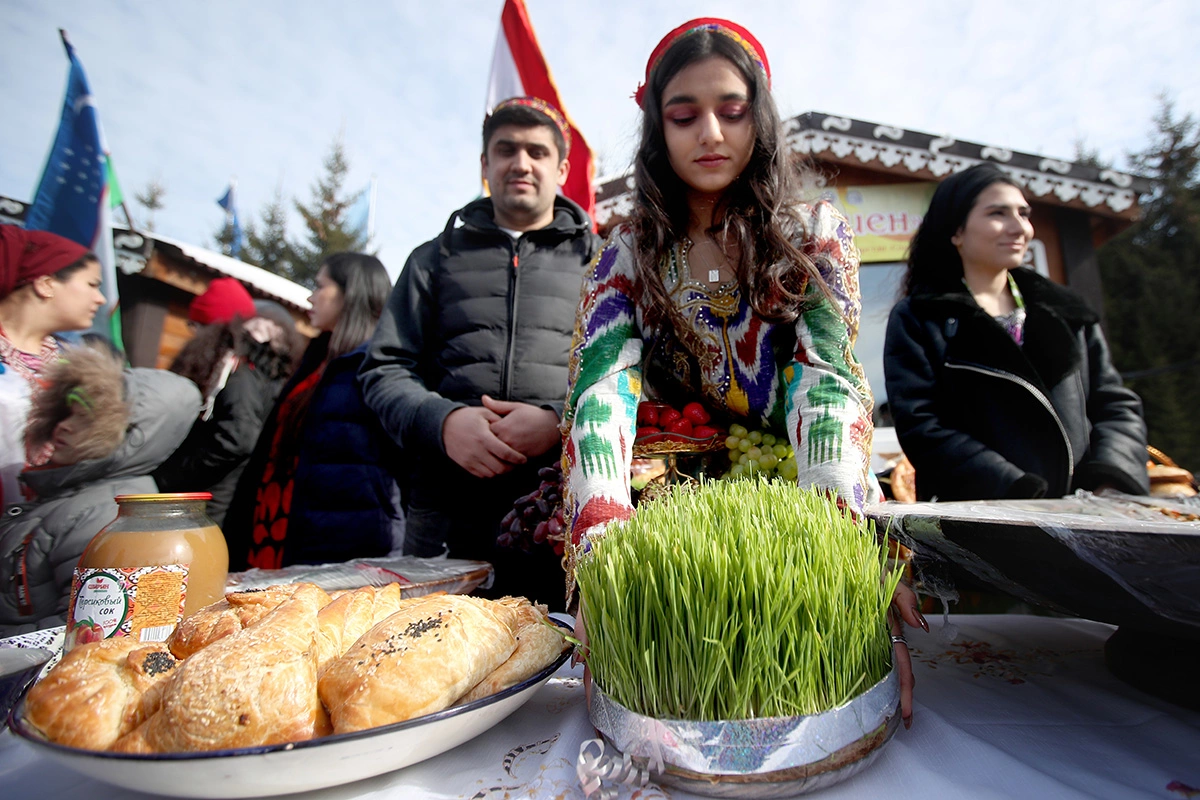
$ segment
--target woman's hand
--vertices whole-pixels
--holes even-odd
[[[906,730],[912,726],[912,698],[915,681],[908,644],[904,637],[904,630],[902,621],[913,627],[919,627],[928,632],[929,628],[927,621],[919,611],[917,595],[909,586],[902,582],[897,585],[889,611],[889,619],[894,652],[894,660],[899,676],[901,695],[901,714]]]

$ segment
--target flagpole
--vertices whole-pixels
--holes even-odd
[[[230,180],[229,189],[229,205],[226,210],[227,222],[227,227],[232,227],[233,223],[233,215],[236,202],[237,182],[236,175],[232,175]]]
[[[127,222],[127,225],[131,233],[139,233],[136,229],[134,221],[124,200],[122,198],[120,205]]]
[[[377,175],[372,175],[370,183],[367,228],[367,241],[370,242],[373,237],[375,229],[376,200],[377,192]]]
[[[236,200],[237,184],[236,175],[232,175],[230,180],[229,189],[229,205],[226,211],[226,228],[230,236],[230,241],[228,245],[228,255],[232,258],[236,258],[237,254],[235,249],[236,241],[236,232],[234,229],[234,213],[236,206]]]

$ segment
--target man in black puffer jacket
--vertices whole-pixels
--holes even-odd
[[[529,554],[495,545],[500,522],[517,498],[539,487],[538,470],[559,460],[560,443],[558,424],[566,392],[568,351],[584,271],[599,245],[583,209],[556,193],[566,180],[569,128],[556,110],[528,97],[502,102],[484,122],[482,168],[492,194],[453,213],[441,235],[414,250],[400,275],[359,372],[366,401],[415,466],[409,490],[405,553],[422,556],[448,555],[492,561],[497,575],[492,594],[519,594],[560,609],[565,601],[561,563],[548,545],[536,545]]]

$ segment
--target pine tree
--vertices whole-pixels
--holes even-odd
[[[343,194],[343,186],[349,167],[345,155],[343,142],[340,137],[334,141],[329,155],[324,162],[325,174],[312,186],[312,202],[307,206],[295,200],[295,208],[304,221],[307,232],[305,239],[289,243],[294,253],[292,280],[309,287],[315,286],[315,276],[326,257],[333,253],[345,251],[361,251],[367,247],[365,232],[356,231],[346,225],[345,215],[352,201]]]
[[[166,193],[165,187],[157,179],[152,181],[140,192],[135,193],[134,198],[140,205],[147,209],[148,215],[147,221],[144,227],[147,231],[154,232],[154,213],[164,207],[163,199]]]
[[[294,269],[293,265],[294,255],[286,237],[286,214],[281,190],[277,189],[272,201],[263,206],[260,212],[261,232],[251,223],[246,234],[247,245],[244,260],[275,274],[292,279]]]
[[[1172,103],[1164,97],[1154,121],[1155,129],[1146,148],[1130,156],[1131,170],[1154,180],[1155,188],[1141,203],[1141,219],[1098,252],[1105,293],[1108,336],[1115,366],[1144,401],[1150,442],[1192,472],[1200,472],[1200,342],[1200,230],[1200,125],[1191,113],[1178,120]]]

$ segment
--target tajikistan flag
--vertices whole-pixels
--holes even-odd
[[[110,209],[122,201],[86,75],[65,32],[59,29],[70,65],[61,121],[37,190],[26,218],[26,229],[51,231],[91,249],[100,261],[106,305],[97,312],[92,328],[123,350],[120,321]]]

